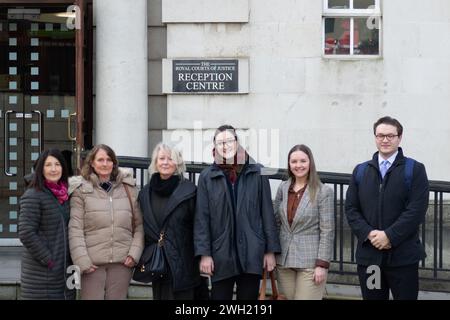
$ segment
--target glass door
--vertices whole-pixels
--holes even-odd
[[[75,130],[71,120],[75,112],[75,31],[67,28],[66,18],[62,13],[66,12],[66,6],[57,6],[34,8],[12,7],[0,6],[0,210],[0,238],[18,238],[17,222],[19,211],[18,206],[20,197],[25,187],[24,176],[32,172],[33,164],[42,150],[50,148],[58,148],[64,152],[72,169],[74,163],[73,154]]]

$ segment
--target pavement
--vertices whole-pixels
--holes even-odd
[[[18,246],[16,247],[0,247],[0,300],[5,299],[16,299],[18,295],[18,287],[20,283],[20,274],[21,256],[23,247]],[[342,300],[361,300],[361,295],[359,286],[344,285],[328,283],[326,287],[325,299]],[[129,299],[152,299],[152,291],[150,285],[145,285],[132,282],[129,291]],[[419,291],[419,300],[450,300],[450,292],[441,292]]]

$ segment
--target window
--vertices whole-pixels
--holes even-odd
[[[381,41],[381,13],[380,4],[381,0],[324,0],[323,29],[323,52],[325,56],[364,57],[379,57],[381,53],[380,45]]]

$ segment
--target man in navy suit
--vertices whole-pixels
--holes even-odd
[[[382,117],[373,126],[376,146],[378,150],[370,161],[360,164],[354,169],[350,185],[347,192],[345,205],[347,220],[358,241],[356,252],[356,261],[358,265],[358,273],[363,299],[389,299],[389,290],[391,290],[394,299],[416,300],[418,295],[418,265],[420,260],[425,258],[425,252],[419,238],[419,226],[424,220],[428,205],[429,193],[429,185],[424,165],[410,158],[405,157],[402,150],[399,146],[402,138],[403,128],[399,121],[390,117]],[[372,283],[372,273],[374,269],[379,271],[380,281]],[[367,268],[374,265],[379,268]]]

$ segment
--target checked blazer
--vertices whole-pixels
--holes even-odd
[[[274,211],[280,235],[280,240],[282,252],[277,257],[277,264],[286,268],[315,268],[317,259],[324,261],[330,262],[332,252],[334,237],[334,221],[333,192],[331,188],[322,184],[316,195],[316,200],[311,202],[309,186],[307,187],[299,204],[293,221],[291,226],[289,226],[287,215],[288,191],[292,180],[283,181],[278,189],[274,205]]]

